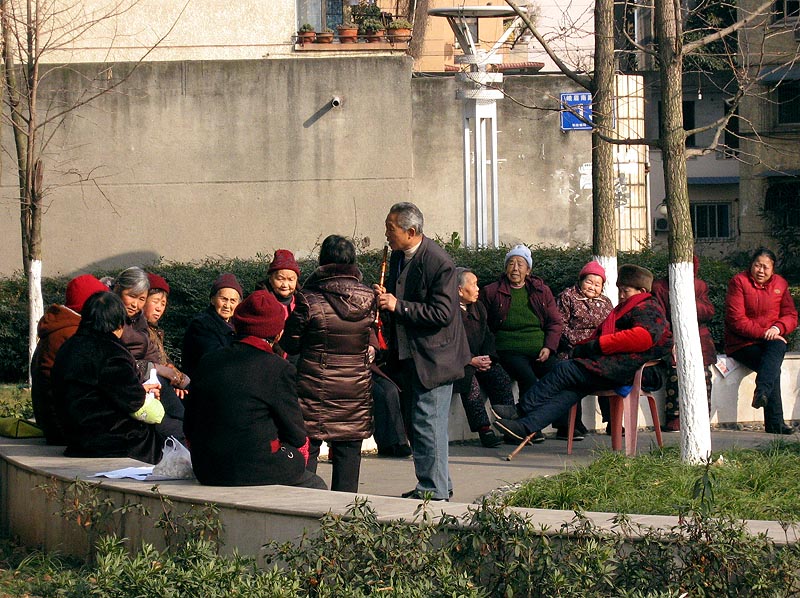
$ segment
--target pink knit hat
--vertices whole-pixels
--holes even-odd
[[[585,265],[580,272],[578,278],[579,281],[589,275],[596,275],[600,277],[605,284],[606,280],[606,275],[605,271],[603,267],[599,262],[595,261],[591,261]]]
[[[94,276],[89,274],[85,274],[72,279],[68,284],[66,289],[65,306],[74,311],[80,313],[86,300],[95,293],[101,291],[109,291],[109,287],[104,284]]]
[[[275,253],[274,257],[268,269],[268,274],[280,270],[292,270],[300,277],[300,268],[292,252],[284,249],[278,249]]]

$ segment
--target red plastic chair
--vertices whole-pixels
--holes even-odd
[[[644,368],[657,365],[660,361],[648,361],[636,372],[631,390],[627,396],[621,396],[612,390],[596,391],[595,396],[607,396],[610,400],[611,412],[612,450],[622,450],[623,424],[626,431],[625,437],[625,448],[626,456],[636,455],[638,424],[639,402],[640,396],[647,396],[657,441],[659,447],[663,447],[662,436],[658,411],[655,399],[651,393],[641,390],[641,381]],[[577,403],[571,407],[569,414],[567,453],[571,455],[573,446],[573,438],[577,414]]]

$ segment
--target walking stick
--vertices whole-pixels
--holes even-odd
[[[532,433],[525,438],[505,459],[507,461],[511,461],[524,447],[530,443],[536,434],[537,433]]]
[[[380,351],[388,349],[388,345],[383,334],[383,323],[380,314],[380,310],[376,310],[376,317],[375,321],[376,329],[376,334]],[[387,243],[384,246],[379,280],[379,284],[382,288],[384,285],[389,253],[389,247]]]

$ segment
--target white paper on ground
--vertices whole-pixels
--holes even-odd
[[[725,355],[719,354],[717,357],[717,361],[714,365],[721,375],[725,378],[732,372],[740,367],[740,363],[734,359]]]
[[[103,477],[115,479],[131,478],[140,481],[145,481],[152,472],[153,470],[153,466],[146,466],[142,467],[132,467],[94,474],[92,477]]]

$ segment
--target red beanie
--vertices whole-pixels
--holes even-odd
[[[147,274],[150,286],[150,292],[158,290],[164,291],[168,296],[170,292],[170,288],[168,284],[164,278],[156,274],[152,273]]]
[[[247,336],[252,336],[263,339],[274,339],[284,328],[285,309],[272,293],[265,290],[257,290],[251,294],[241,303],[236,307],[233,317],[234,328],[237,334]]]
[[[268,269],[267,273],[270,274],[275,271],[287,269],[294,271],[300,277],[300,268],[292,252],[284,249],[280,249],[275,252],[274,257]]]
[[[243,290],[236,276],[231,273],[224,273],[219,275],[215,281],[212,284],[210,296],[214,296],[221,288],[232,288],[238,292],[241,300],[244,294]]]
[[[110,291],[109,287],[104,284],[94,276],[89,274],[84,274],[73,279],[69,282],[66,289],[65,306],[74,311],[80,313],[86,300],[95,293],[101,291]]]
[[[583,280],[584,277],[588,275],[596,275],[600,277],[605,284],[606,280],[606,274],[604,269],[602,265],[596,261],[591,261],[585,265],[579,273],[578,280]]]

